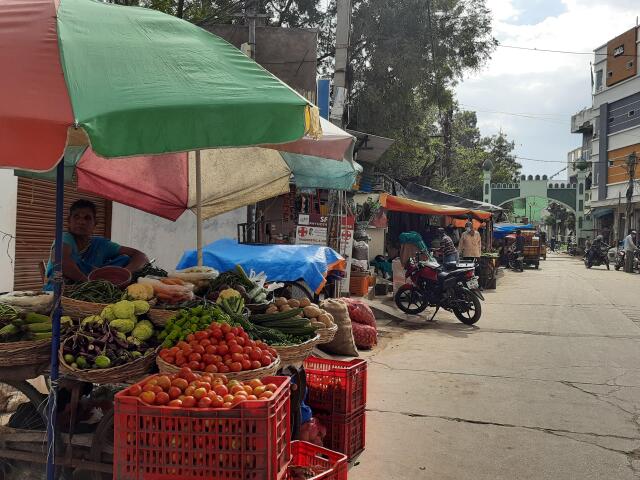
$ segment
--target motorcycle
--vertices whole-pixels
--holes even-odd
[[[485,300],[479,289],[478,277],[475,276],[475,264],[466,265],[448,264],[443,267],[432,256],[427,253],[428,260],[422,262],[419,257],[425,252],[419,252],[416,257],[409,259],[405,277],[410,281],[399,288],[395,295],[394,300],[398,308],[408,314],[419,314],[429,306],[436,307],[432,320],[441,308],[454,313],[458,320],[468,325],[474,324],[481,318],[481,305],[480,300]]]
[[[617,254],[615,263],[614,267],[616,271],[624,268],[626,253],[623,247],[619,247]],[[634,254],[633,269],[636,270],[640,267],[640,249],[635,249]]]
[[[512,270],[522,272],[524,271],[524,252],[517,252],[513,251],[509,253],[509,266]]]
[[[595,266],[605,265],[608,271],[610,269],[610,265],[607,253],[610,247],[604,244],[602,246],[592,245],[585,255],[583,260],[587,269],[589,269]]]

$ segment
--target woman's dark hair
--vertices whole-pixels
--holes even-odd
[[[69,212],[71,216],[75,211],[82,209],[87,209],[91,210],[95,219],[97,215],[97,209],[96,205],[92,201],[84,199],[80,199],[71,204]]]

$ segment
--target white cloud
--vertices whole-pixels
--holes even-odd
[[[581,137],[569,132],[570,115],[591,103],[589,63],[594,59],[591,55],[570,55],[520,50],[501,47],[495,51],[492,59],[483,70],[470,76],[456,90],[461,104],[475,107],[483,134],[492,134],[502,129],[516,142],[518,155],[534,158],[564,161],[568,151],[581,143]],[[527,13],[517,9],[510,0],[487,0],[493,14],[494,36],[504,45],[567,51],[590,52],[612,38],[634,26],[638,15],[637,0],[561,0],[565,8],[563,13],[547,17],[531,26],[514,24]],[[523,161],[525,173],[555,173],[563,165]],[[494,111],[535,114],[535,119],[488,112]]]

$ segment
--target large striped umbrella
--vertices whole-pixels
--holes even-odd
[[[321,133],[316,111],[307,101],[225,41],[187,22],[152,10],[118,6],[91,0],[0,0],[0,153],[0,167],[46,172],[57,166],[56,232],[55,241],[55,286],[56,306],[54,310],[51,364],[52,398],[49,402],[47,479],[55,479],[55,396],[58,373],[57,351],[59,347],[62,238],[64,163],[60,161],[66,148],[91,146],[95,154],[105,158],[161,154],[224,147],[234,147],[291,142],[308,133],[313,137]]]

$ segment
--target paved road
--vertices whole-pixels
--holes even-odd
[[[640,277],[598,268],[587,271],[578,260],[564,256],[550,256],[539,271],[506,272],[497,291],[487,293],[482,318],[475,328],[459,324],[451,314],[439,314],[436,321],[428,324],[424,319],[401,322],[381,321],[381,347],[370,353],[367,425],[367,448],[350,471],[349,480],[431,479],[436,480],[530,479],[623,480],[640,479]]]

